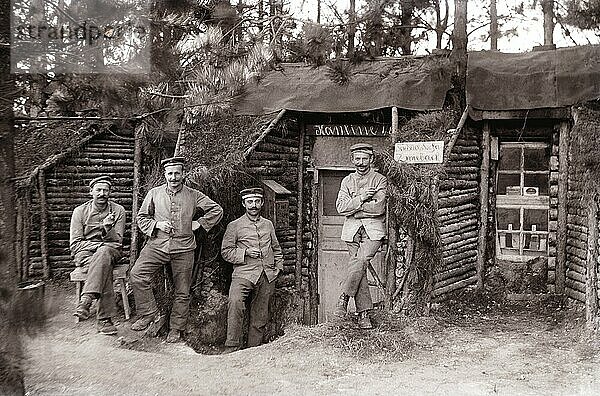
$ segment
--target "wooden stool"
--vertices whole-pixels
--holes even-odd
[[[130,319],[130,308],[125,285],[126,273],[128,266],[126,265],[116,265],[113,269],[113,280],[117,281],[120,287],[126,321]],[[70,280],[76,283],[76,304],[79,304],[83,285],[87,278],[87,272],[83,272],[81,267],[76,267],[70,274]],[[80,320],[77,317],[77,322]]]

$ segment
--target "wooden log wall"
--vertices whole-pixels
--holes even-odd
[[[559,188],[559,143],[560,137],[559,124],[557,124],[552,134],[550,165],[549,195],[550,199],[549,209],[548,238],[548,267],[547,288],[548,292],[554,293],[556,290],[557,234],[558,224]]]
[[[304,278],[308,278],[308,263],[303,263],[300,271],[302,279],[298,282],[296,278],[297,268],[297,232],[296,228],[298,219],[298,172],[299,148],[301,136],[301,129],[297,120],[290,118],[284,118],[262,140],[249,155],[246,164],[246,171],[261,180],[269,179],[277,182],[293,193],[289,198],[289,228],[275,230],[284,254],[284,267],[283,274],[278,282],[278,286],[289,287],[305,284]],[[302,235],[302,242],[306,246],[311,235]]]
[[[567,225],[565,291],[565,295],[577,302],[586,303],[586,268],[588,256],[588,241],[589,233],[588,224],[589,208],[582,199],[583,182],[581,173],[574,166],[570,166],[568,174],[567,209]],[[568,156],[571,157],[571,151]]]
[[[442,249],[442,263],[435,273],[432,297],[436,301],[442,301],[447,293],[457,290],[476,283],[477,279],[476,271],[479,221],[479,168],[481,163],[480,140],[479,134],[473,128],[465,127],[461,132],[450,154],[445,176],[440,179],[438,201],[438,212]]]
[[[110,174],[115,179],[110,198],[124,206],[127,215],[123,251],[125,256],[129,256],[130,244],[134,148],[133,134],[121,130],[118,135],[109,132],[98,135],[89,141],[79,150],[72,153],[44,170],[44,177],[40,178],[46,186],[39,185],[31,190],[31,208],[29,242],[28,275],[33,277],[42,276],[44,271],[43,261],[47,261],[47,269],[53,276],[73,269],[69,247],[69,237],[70,219],[74,208],[90,199],[88,183],[92,179],[102,174]],[[45,200],[44,211],[39,204]],[[46,226],[44,233],[42,225],[45,219]],[[47,252],[46,258],[42,253],[43,250]],[[45,212],[46,216],[41,216]]]

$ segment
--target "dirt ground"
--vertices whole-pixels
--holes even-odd
[[[600,395],[600,345],[595,334],[583,331],[581,314],[565,311],[553,306],[523,306],[517,307],[452,305],[428,318],[391,320],[379,317],[377,328],[366,334],[354,329],[353,322],[308,327],[294,325],[287,329],[285,335],[269,344],[224,355],[200,355],[184,344],[167,344],[161,339],[141,339],[129,329],[130,323],[120,321],[118,336],[104,336],[96,333],[94,320],[76,324],[71,315],[73,290],[67,290],[65,285],[49,284],[45,292],[56,309],[45,330],[33,338],[26,338],[26,388],[29,395],[161,395],[200,394],[205,395],[289,394],[326,395],[334,394],[503,395]]]

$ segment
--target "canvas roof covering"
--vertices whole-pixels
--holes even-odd
[[[451,71],[449,59],[441,56],[427,56],[363,61],[351,67],[348,84],[339,84],[333,81],[331,69],[327,66],[314,67],[302,64],[285,64],[278,70],[268,72],[257,81],[252,82],[246,86],[246,93],[235,106],[236,114],[257,115],[273,113],[283,109],[298,111],[333,113],[367,111],[394,106],[410,110],[436,110],[442,108],[447,92],[451,86]]]
[[[467,101],[475,110],[521,110],[564,107],[599,98],[600,94],[600,46],[589,45],[515,54],[486,51],[469,53],[467,75]]]

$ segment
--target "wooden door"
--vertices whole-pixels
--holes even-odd
[[[342,283],[346,276],[349,257],[345,242],[341,240],[341,232],[345,217],[338,214],[335,205],[337,195],[342,179],[352,171],[349,170],[319,170],[319,203],[318,207],[319,229],[318,254],[318,274],[319,306],[318,312],[319,322],[329,321],[342,288]],[[383,301],[383,292],[377,286],[370,273],[368,275],[373,303]],[[371,263],[383,281],[384,253],[380,250]],[[349,311],[355,311],[353,299],[350,298]]]

